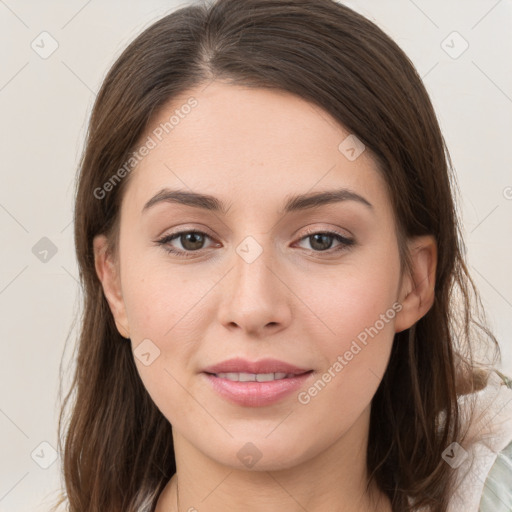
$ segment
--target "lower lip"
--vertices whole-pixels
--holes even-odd
[[[302,388],[313,373],[312,371],[307,373],[287,378],[264,382],[249,381],[251,382],[239,382],[217,377],[213,374],[203,373],[216,391],[223,397],[235,404],[250,407],[262,407],[277,402],[286,396]]]

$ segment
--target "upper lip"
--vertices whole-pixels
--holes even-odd
[[[310,371],[279,360],[267,358],[252,362],[241,358],[233,358],[208,367],[203,370],[203,372],[216,374],[221,373],[251,373],[256,374],[273,373],[302,374]]]

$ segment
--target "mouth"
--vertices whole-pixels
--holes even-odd
[[[272,380],[285,378],[290,375],[299,375],[311,371],[310,368],[299,367],[285,361],[269,358],[253,361],[240,357],[235,357],[205,368],[203,368],[203,372],[215,375],[229,375],[227,376],[239,375],[247,381],[253,381],[259,378]]]
[[[300,373],[287,373],[283,372],[265,373],[225,372],[214,373],[210,372],[201,372],[211,390],[218,396],[234,405],[248,407],[262,407],[272,405],[291,397],[301,389],[312,384],[314,369]]]
[[[215,377],[228,380],[234,382],[268,382],[292,378],[311,373],[314,370],[311,370],[300,373],[286,373],[282,372],[270,373],[257,373],[235,372],[216,373],[204,372]]]

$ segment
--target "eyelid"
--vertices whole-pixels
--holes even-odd
[[[346,239],[350,239],[354,237],[349,230],[341,228],[331,227],[317,227],[313,228],[309,225],[301,228],[295,232],[294,237],[302,233],[301,237],[295,240],[299,240],[308,235],[323,233],[329,233],[336,234]],[[168,233],[158,236],[157,240],[160,239],[181,234],[194,232],[206,235],[212,239],[216,239],[216,235],[211,235],[209,229],[205,226],[196,227],[184,225],[186,226],[181,226],[175,231],[171,231]]]
[[[306,237],[306,236],[321,233],[331,234],[335,234],[347,240],[353,239],[353,235],[347,230],[343,230],[336,228],[331,227],[323,229],[321,228],[314,228],[306,227],[299,240]],[[346,231],[345,235],[342,231]]]

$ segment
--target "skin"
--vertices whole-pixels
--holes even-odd
[[[218,81],[193,89],[165,106],[141,140],[193,95],[199,103],[133,170],[122,201],[118,255],[110,255],[106,238],[99,234],[94,241],[96,269],[120,333],[131,340],[133,350],[146,338],[159,348],[161,354],[147,367],[135,356],[138,372],[149,394],[172,426],[178,471],[160,496],[156,512],[177,511],[176,485],[179,478],[179,511],[299,512],[392,510],[388,499],[375,486],[366,494],[366,452],[371,402],[387,367],[394,334],[412,325],[432,307],[437,253],[435,241],[430,235],[408,240],[413,264],[411,274],[401,273],[393,209],[384,182],[368,149],[352,162],[337,147],[350,134],[326,112],[296,96],[282,92],[236,86]],[[296,392],[270,406],[252,408],[232,404],[217,394],[200,373],[205,367],[239,355],[253,361],[270,356],[315,371],[303,389],[308,389],[342,355],[365,328],[373,325],[396,302],[401,309],[307,405],[299,403]],[[345,201],[284,215],[280,212],[288,195],[347,187],[372,203],[373,210],[355,201]],[[144,204],[165,186],[215,195],[230,206],[227,215],[163,201],[141,214]],[[194,245],[179,237],[168,244],[179,250],[197,251],[189,259],[170,254],[154,241],[166,234],[196,229],[209,235]],[[336,252],[341,243],[332,238],[331,248],[322,252],[305,227],[321,233],[337,231],[357,242]],[[250,265],[235,250],[247,236],[253,236],[263,251]],[[247,442],[252,442],[263,456],[251,469],[245,466],[236,455]]]

